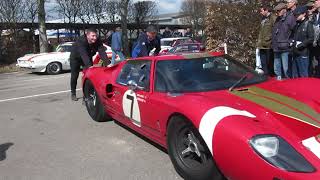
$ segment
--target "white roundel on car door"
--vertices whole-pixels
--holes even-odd
[[[133,123],[134,124],[140,127],[141,127],[141,123],[140,112],[139,106],[136,94],[135,92],[131,90],[127,90],[124,94],[123,96],[122,103],[123,111],[126,117],[130,118]]]

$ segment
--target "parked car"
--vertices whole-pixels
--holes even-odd
[[[88,112],[92,119],[99,122],[113,119],[117,121],[166,148],[176,170],[183,178],[192,180],[205,179],[219,180],[224,179],[264,180],[301,179],[315,180],[320,178],[320,93],[320,80],[313,78],[292,79],[279,81],[259,74],[252,69],[229,56],[217,53],[199,53],[145,57],[124,61],[110,68],[106,67],[94,67],[84,71],[83,86],[84,101]]]
[[[49,74],[58,74],[66,70],[70,70],[70,57],[71,49],[73,42],[68,42],[58,45],[55,52],[46,53],[34,54],[27,54],[24,56],[17,59],[17,66],[23,68],[29,69],[33,72],[39,72],[43,73],[45,72]],[[106,47],[106,51],[108,58],[111,58],[112,54],[111,48],[109,46],[103,45]],[[93,58],[93,60],[97,59],[97,57],[96,59],[97,53]],[[98,60],[93,63],[98,63]]]
[[[160,53],[160,55],[172,54],[179,53],[190,53],[195,52],[199,53],[200,52],[204,52],[205,50],[205,46],[201,43],[180,43],[182,44],[178,44],[170,49],[171,50],[165,50]]]
[[[71,49],[73,42],[69,42],[58,45],[55,52],[46,53],[34,54],[27,54],[24,56],[17,59],[17,65],[18,67],[30,69],[33,72],[46,72],[49,74],[58,74],[62,72],[64,70],[69,70],[70,68],[69,56],[70,56]]]
[[[160,41],[161,45],[161,49],[159,53],[160,54],[164,52],[166,52],[170,50],[174,46],[178,43],[183,42],[188,40],[192,40],[191,39],[190,37],[175,37],[173,38],[162,38]],[[153,55],[155,50],[154,48],[152,51],[151,49],[150,55]]]

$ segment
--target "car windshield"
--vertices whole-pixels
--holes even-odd
[[[165,41],[161,41],[161,46],[171,46],[173,42],[173,40],[167,41],[169,40]]]
[[[178,45],[175,47],[169,50],[170,53],[187,52],[200,52],[200,50],[199,45],[195,44],[181,44],[183,45]]]
[[[265,81],[267,78],[266,76],[262,76],[258,74],[253,70],[245,65],[235,60],[228,56],[218,56],[216,57],[206,57],[194,59],[174,60],[166,60],[158,61],[156,65],[155,90],[159,92],[203,92],[207,91],[227,89],[231,87],[236,83],[243,77],[247,77],[239,84],[237,84],[237,87],[258,83]]]
[[[57,47],[56,52],[71,52],[71,50],[72,46],[70,45],[61,45]]]

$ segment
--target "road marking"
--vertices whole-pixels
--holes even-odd
[[[52,95],[56,94],[60,94],[69,92],[72,90],[66,90],[64,91],[60,91],[49,93],[39,94],[35,95],[25,96],[14,98],[0,100],[0,104],[2,102],[14,101],[15,100],[25,99],[37,97]],[[78,91],[82,89],[80,88],[78,89],[75,90]]]
[[[53,79],[57,79],[66,77],[66,75],[62,75],[64,76],[54,77],[41,78],[35,79],[31,79],[21,80],[17,80],[17,82],[22,82],[37,81],[42,80]]]

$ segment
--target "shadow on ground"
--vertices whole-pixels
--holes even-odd
[[[0,147],[0,161],[2,161],[6,159],[6,153],[7,151],[10,147],[11,145],[12,147],[13,143],[4,143],[6,144],[1,144]]]

